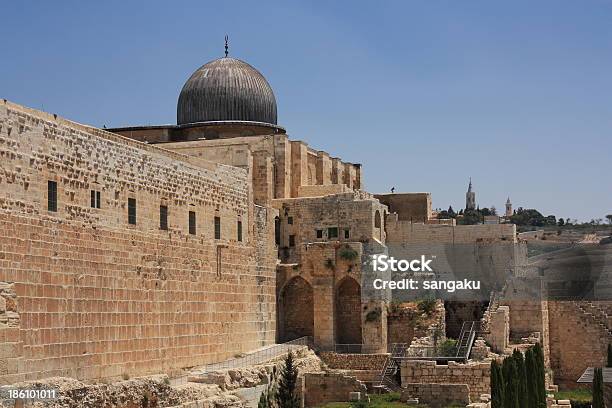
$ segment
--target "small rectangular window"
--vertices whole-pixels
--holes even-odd
[[[289,246],[291,247],[295,247],[295,235],[289,235]]]
[[[48,181],[48,211],[57,212],[57,182],[53,181]]]
[[[344,237],[345,239],[349,239],[350,235],[350,230],[348,229],[344,229]]]
[[[189,234],[194,235],[196,235],[196,213],[193,211],[189,211]]]
[[[221,239],[221,219],[219,216],[215,216],[214,219],[214,227],[215,239]]]
[[[160,229],[163,230],[168,230],[168,207],[164,205],[160,205]]]
[[[328,239],[338,238],[338,228],[336,227],[329,227],[328,230]]]
[[[287,222],[289,225],[293,225],[293,216],[292,218],[291,216],[287,218]]]
[[[240,221],[237,221],[237,240],[240,242],[242,242],[242,221],[238,220]]]
[[[91,190],[91,207],[94,208],[100,209],[101,207],[101,191]]]
[[[320,239],[323,238],[323,230],[319,229],[317,229],[316,232],[316,238]]]
[[[136,225],[136,199],[134,198],[128,198],[128,223],[132,225]]]

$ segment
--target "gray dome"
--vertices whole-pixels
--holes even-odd
[[[200,122],[223,121],[237,121],[260,122],[277,125],[277,109],[275,97],[271,87],[261,73],[244,61],[228,57],[224,57],[207,63],[194,72],[184,85],[179,97],[177,109],[177,121],[178,125]]]

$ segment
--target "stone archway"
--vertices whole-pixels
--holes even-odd
[[[314,312],[313,291],[312,287],[306,280],[301,277],[293,277],[285,286],[282,291],[280,299],[280,309],[281,325],[282,329],[280,338],[281,343],[305,336],[313,336],[314,332]]]
[[[336,291],[335,302],[336,341],[339,344],[362,344],[362,329],[361,306],[361,289],[359,283],[353,278],[347,277],[342,280],[338,286]]]

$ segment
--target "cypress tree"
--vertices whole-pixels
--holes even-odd
[[[518,395],[519,405],[521,408],[528,407],[527,377],[526,369],[523,354],[517,349],[515,349],[512,356],[515,361],[516,366],[517,370],[518,380]]]
[[[278,390],[276,394],[276,401],[279,408],[300,408],[300,403],[296,390],[298,372],[294,364],[293,354],[289,352],[285,360],[285,364],[280,374],[278,382]]]
[[[612,344],[610,343],[608,344],[607,355],[607,367],[612,367]]]
[[[536,372],[537,394],[538,408],[546,408],[546,396],[545,373],[545,367],[543,351],[539,342],[533,347],[536,366]]]
[[[527,391],[527,408],[538,408],[538,399],[536,367],[533,347],[526,351],[525,358],[526,383]]]
[[[491,365],[491,404],[491,408],[503,408],[504,398],[504,381],[500,365],[496,360],[492,360]]]
[[[516,366],[514,359],[512,357],[508,357],[504,359],[502,366],[502,372],[505,386],[504,387],[504,401],[503,408],[520,408],[518,398],[518,378]]]
[[[593,394],[592,405],[593,408],[605,408],[604,402],[603,377],[602,368],[595,368],[594,370],[593,385],[592,396]]]

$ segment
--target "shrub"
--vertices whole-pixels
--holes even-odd
[[[356,260],[358,256],[358,252],[348,246],[344,246],[346,247],[341,248],[339,252],[339,256],[343,259],[348,261],[352,261]]]
[[[592,408],[605,408],[604,399],[604,393],[603,374],[601,368],[594,368],[593,387],[593,395]]]
[[[436,305],[436,300],[432,298],[429,298],[418,301],[418,302],[417,306],[420,311],[428,315],[431,315],[435,309]]]
[[[447,357],[456,355],[457,351],[457,341],[453,339],[447,339],[445,340],[439,344],[438,349],[438,355]]]

